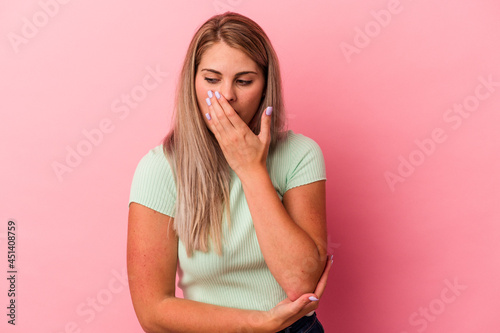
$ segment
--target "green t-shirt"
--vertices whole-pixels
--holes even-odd
[[[251,216],[241,183],[235,172],[231,170],[232,177],[230,195],[231,228],[230,232],[226,222],[223,223],[223,236],[222,257],[213,251],[205,253],[195,250],[192,257],[188,258],[184,245],[179,239],[178,247],[178,260],[179,288],[183,290],[184,298],[201,302],[234,308],[267,311],[288,296],[277,282],[266,265],[259,245]],[[294,187],[326,179],[325,165],[321,149],[313,140],[289,130],[287,139],[280,143],[268,157],[267,164],[270,177],[281,200],[286,191]],[[149,151],[140,161],[133,177],[129,202],[135,202],[169,216],[175,217],[176,188],[174,175],[160,145]]]

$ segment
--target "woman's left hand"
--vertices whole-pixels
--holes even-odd
[[[236,173],[240,177],[245,174],[249,174],[257,169],[262,168],[266,169],[266,161],[271,139],[270,133],[271,119],[269,112],[263,111],[261,119],[261,129],[259,135],[255,135],[235,111],[224,96],[220,95],[219,99],[214,94],[212,98],[207,98],[207,102],[210,101],[209,110],[209,117],[205,115],[208,120],[208,126],[215,136],[229,165]]]

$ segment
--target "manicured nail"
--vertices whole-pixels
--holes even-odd
[[[270,116],[272,113],[273,109],[274,108],[270,106],[268,107],[267,107],[266,111],[266,115]]]
[[[333,253],[330,257],[330,260],[333,264]]]
[[[211,120],[211,117],[209,113],[206,113],[205,115],[208,120]]]
[[[221,96],[220,93],[217,91],[216,90],[215,94],[218,100],[219,98],[220,100]]]
[[[206,98],[206,103],[207,101],[208,106],[211,106],[211,102],[210,98]]]
[[[211,90],[208,91],[208,95],[211,99],[213,96],[213,94]]]
[[[314,301],[318,301],[319,299],[313,296],[311,296],[310,295],[309,300]]]

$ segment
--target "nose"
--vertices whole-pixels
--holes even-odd
[[[230,103],[235,102],[237,98],[236,93],[233,86],[232,82],[228,81],[226,81],[222,83],[220,87],[220,92]]]

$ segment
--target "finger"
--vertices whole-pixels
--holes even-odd
[[[313,294],[304,294],[296,300],[292,302],[287,298],[269,311],[269,314],[273,317],[275,317],[277,321],[281,323],[278,329],[281,330],[289,326],[301,318],[306,314],[318,308],[318,301],[312,301],[308,298]]]
[[[232,125],[232,126],[240,131],[248,131],[249,129],[247,125],[241,118],[238,114],[223,95],[216,91],[214,95],[215,95],[215,100],[217,101],[225,115]],[[217,103],[212,103],[215,104]]]
[[[311,309],[307,307],[313,303],[317,302],[317,301],[313,299],[317,299],[314,295],[314,294],[309,293],[301,296],[297,299],[289,304],[288,312],[289,316],[292,316],[300,313],[305,309],[309,311],[311,311]],[[315,298],[310,298],[313,297]]]
[[[211,127],[210,127],[218,140],[220,143],[221,136],[225,133],[225,129],[222,125],[219,117],[216,111],[215,110],[210,98],[206,97],[206,104],[207,102],[209,113],[208,111],[209,116],[207,116],[207,119],[209,119],[209,123]]]
[[[207,104],[209,100],[211,105],[220,125],[225,131],[229,131],[235,127],[231,121],[232,117],[232,114],[237,115],[232,107],[231,107],[228,102],[224,109],[220,102],[223,97],[217,92],[214,94],[212,91],[208,91],[208,95]]]
[[[212,91],[208,91],[207,96],[205,100],[208,106],[209,114],[210,118],[209,121],[210,122],[214,133],[220,144],[222,138],[227,135],[228,131],[233,127],[227,118],[224,114],[224,112],[218,103]]]
[[[294,317],[295,317],[292,321],[292,323],[301,318],[306,314],[317,309],[319,305],[318,299],[313,295],[311,294],[305,294],[298,299],[294,302],[292,303],[297,303],[295,309]]]
[[[270,106],[266,108],[266,110],[262,113],[261,120],[261,125],[260,132],[258,136],[261,141],[261,142],[265,142],[266,144],[270,143],[271,135],[270,131],[271,129],[271,125],[272,119],[271,115],[274,108]]]
[[[209,90],[209,97],[206,98],[206,102],[208,106],[210,118],[209,123],[211,123],[211,129],[220,145],[224,152],[224,147],[234,140],[230,139],[235,136],[234,126],[230,122],[225,115],[224,112],[218,103],[213,93]]]
[[[221,148],[223,149],[225,145],[225,139],[227,136],[224,128],[220,123],[218,118],[214,111],[213,107],[211,103],[210,98],[206,98],[206,102],[208,105],[208,111],[205,115],[205,116],[208,121],[207,121],[209,129],[211,130],[218,142]]]
[[[320,298],[322,295],[326,287],[329,273],[333,263],[332,259],[333,255],[328,257],[323,273],[319,281],[318,282],[316,289],[314,293]]]

